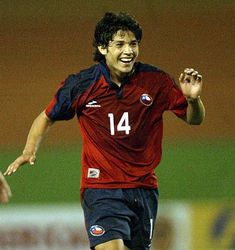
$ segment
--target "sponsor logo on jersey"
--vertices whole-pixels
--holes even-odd
[[[90,231],[91,235],[96,236],[102,236],[105,232],[104,228],[102,226],[96,225],[94,225],[90,227]]]
[[[101,105],[97,104],[97,101],[93,100],[91,101],[89,101],[86,105],[86,107],[101,107]]]
[[[153,98],[148,94],[142,94],[140,98],[140,102],[146,106],[150,106],[152,104],[153,100]]]
[[[88,178],[99,178],[100,172],[100,170],[95,168],[88,168]]]

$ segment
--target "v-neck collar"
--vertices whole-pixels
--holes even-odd
[[[110,86],[110,88],[114,89],[118,89],[123,88],[124,85],[129,82],[130,78],[135,74],[135,69],[136,65],[134,65],[132,72],[122,79],[121,84],[119,87],[115,82],[112,81],[111,76],[110,70],[107,65],[105,61],[102,61],[99,63],[100,67],[100,68],[103,74],[104,75],[107,82]]]

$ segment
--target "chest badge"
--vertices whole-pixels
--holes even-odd
[[[142,94],[140,98],[140,102],[146,106],[148,106],[152,105],[153,101],[153,98],[148,94]]]

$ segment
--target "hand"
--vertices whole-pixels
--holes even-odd
[[[183,74],[182,72],[179,78],[179,81],[181,89],[184,95],[187,99],[196,99],[200,96],[202,89],[202,77],[198,72],[191,68],[186,68]]]
[[[11,197],[11,191],[10,187],[7,182],[5,178],[4,177],[0,171],[0,203],[7,203],[9,201],[9,197]]]
[[[16,159],[13,163],[11,163],[5,172],[4,175],[8,175],[8,176],[13,174],[13,173],[17,171],[18,168],[27,163],[31,164],[29,165],[34,165],[36,160],[36,157],[34,153],[23,152],[23,154]]]

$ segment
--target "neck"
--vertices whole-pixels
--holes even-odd
[[[122,80],[125,76],[121,77],[123,76],[119,76],[114,73],[115,72],[110,72],[110,76],[112,81],[117,85],[120,87],[121,86]]]
[[[130,71],[132,72],[122,73],[116,74],[116,72],[111,70],[110,68],[110,77],[113,82],[120,87],[124,79],[131,75],[132,75],[133,71],[134,73],[134,68]]]
[[[123,79],[124,79],[129,76],[132,75],[135,70],[133,66],[132,70],[129,72],[123,73],[115,70],[112,66],[107,63],[106,64],[107,68],[108,67],[110,73],[110,77],[111,79],[116,85],[120,87],[122,85]]]

